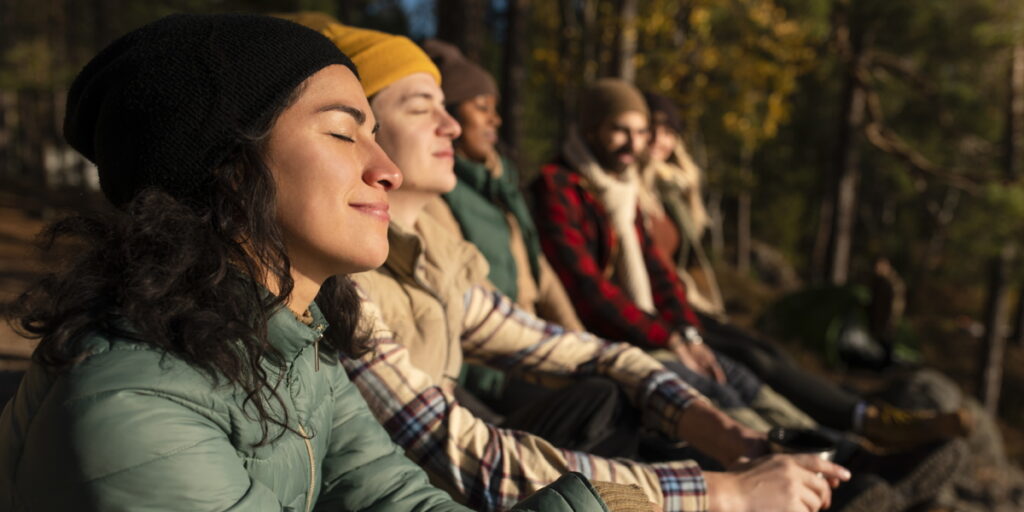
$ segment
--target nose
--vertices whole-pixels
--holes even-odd
[[[368,164],[364,170],[362,177],[364,182],[372,187],[379,187],[388,192],[399,188],[403,181],[403,176],[400,170],[394,163],[378,145],[374,142],[374,148],[373,157],[369,165]]]
[[[461,125],[444,109],[439,109],[439,121],[436,133],[441,136],[449,138],[453,140],[457,138],[461,135],[462,131]]]
[[[645,132],[637,131],[629,131],[629,145],[634,155],[635,154],[639,154],[643,152],[647,145],[650,136]]]

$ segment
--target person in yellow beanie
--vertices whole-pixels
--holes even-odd
[[[617,492],[637,485],[627,503],[640,507],[653,499],[664,511],[745,510],[817,510],[830,504],[830,486],[850,477],[845,468],[811,457],[771,456],[743,465],[766,450],[763,436],[736,423],[654,359],[630,344],[609,342],[583,332],[567,331],[516,308],[511,300],[487,285],[487,262],[477,249],[422,212],[455,186],[453,141],[462,129],[448,113],[436,68],[422,51],[406,54],[408,39],[342,25],[322,15],[303,14],[290,18],[313,27],[331,39],[356,63],[380,128],[376,140],[403,172],[403,187],[391,193],[390,253],[383,267],[353,277],[364,294],[363,325],[368,326],[376,348],[362,358],[342,358],[342,363],[377,417],[408,456],[427,470],[434,482],[471,507],[482,510],[501,510],[567,471],[579,471],[592,480],[618,483]],[[743,466],[734,472],[704,471],[692,460],[643,463],[558,448],[540,437],[488,423],[473,414],[454,397],[455,380],[464,359],[550,383],[604,377],[622,388],[644,425],[673,439],[686,439],[723,467]],[[601,437],[602,432],[580,432],[579,438]],[[592,401],[595,414],[611,414]],[[546,420],[559,421],[557,410]]]
[[[416,43],[405,37],[367,29],[358,29],[344,25],[328,15],[318,12],[301,12],[293,14],[285,14],[280,16],[318,31],[327,37],[340,48],[348,48],[347,53],[353,60],[361,63],[358,68],[361,82],[368,97],[373,97],[385,87],[404,77],[421,72],[431,76],[436,83],[441,84],[441,74],[437,67]]]

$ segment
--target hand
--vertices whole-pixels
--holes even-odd
[[[756,460],[739,470],[725,473],[704,472],[708,490],[709,510],[713,512],[791,512],[815,512],[831,505],[831,488],[838,486],[839,482],[849,480],[851,474],[845,468],[812,455],[774,455]]]
[[[753,430],[737,422],[706,400],[696,400],[684,409],[676,429],[675,438],[687,442],[697,449],[713,458],[726,468],[731,468],[746,463],[767,453],[768,445],[766,435]]]
[[[727,381],[725,375],[712,350],[705,343],[688,343],[681,333],[675,332],[669,337],[669,346],[676,354],[682,364],[694,371],[723,384]]]

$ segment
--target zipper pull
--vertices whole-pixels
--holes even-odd
[[[315,350],[314,357],[315,357],[314,362],[314,371],[317,372],[319,371],[319,342],[322,336],[318,336],[314,341],[314,352]]]

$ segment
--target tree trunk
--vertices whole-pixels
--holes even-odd
[[[1024,139],[1024,43],[1018,43],[1011,50],[1011,56],[1009,70],[1009,92],[1005,138],[1004,167],[1007,180],[1014,180],[1020,177],[1022,154]]]
[[[469,60],[480,63],[485,39],[485,22],[487,3],[483,0],[436,0],[437,24],[437,37],[458,47]]]
[[[1016,346],[1020,347],[1024,346],[1024,284],[1018,288],[1018,299],[1016,309],[1014,316],[1014,328],[1012,332],[1011,339]]]
[[[504,44],[503,69],[500,91],[502,117],[501,136],[508,150],[508,155],[519,169],[523,168],[519,156],[521,129],[523,121],[523,101],[521,93],[526,79],[526,70],[525,59],[529,51],[528,20],[530,0],[508,0],[506,17],[507,23],[506,39]]]
[[[579,85],[574,79],[580,75],[586,64],[581,64],[579,56],[583,53],[584,42],[581,37],[582,30],[575,0],[559,0],[560,32],[558,42],[558,55],[568,69],[566,82],[557,87],[555,93],[560,105],[560,118],[558,140],[566,140],[569,120],[574,119],[577,100],[577,91]]]
[[[751,204],[752,164],[753,150],[743,149],[741,157],[740,172],[740,191],[737,196],[736,243],[736,263],[737,271],[741,276],[750,273],[751,259]]]
[[[857,69],[861,67],[863,58],[860,49],[855,46],[855,52],[845,80],[842,111],[834,160],[836,172],[835,190],[833,196],[835,200],[831,231],[832,239],[829,266],[829,280],[832,284],[843,285],[848,281],[851,254],[858,202],[857,193],[860,177],[860,150],[857,139],[865,117],[866,93],[857,76]]]
[[[989,289],[985,309],[985,333],[983,343],[982,366],[979,377],[979,398],[988,412],[994,415],[998,408],[1002,383],[1006,338],[1005,334],[1006,316],[1006,280],[1011,262],[1015,255],[1015,248],[1011,243],[1003,246],[1000,256],[994,257],[991,263]]]
[[[597,78],[600,65],[598,46],[601,39],[601,34],[597,22],[597,6],[598,0],[581,0],[582,25],[581,51],[583,64],[582,81],[584,85],[594,82]]]
[[[637,47],[637,31],[636,22],[637,0],[620,0],[619,16],[620,28],[618,32],[618,50],[616,54],[617,76],[622,79],[631,82],[635,80],[636,73],[635,58]]]
[[[819,208],[818,226],[815,235],[810,264],[810,274],[809,278],[812,283],[820,284],[826,281],[828,263],[829,247],[832,237],[832,221],[835,210],[835,201],[831,194],[835,187],[831,183],[830,176],[824,176],[822,198]]]
[[[709,228],[710,232],[710,240],[712,256],[713,260],[718,261],[724,258],[724,232],[723,234],[724,219],[722,205],[723,198],[721,192],[714,190],[709,193],[707,206],[709,217],[711,221]]]

